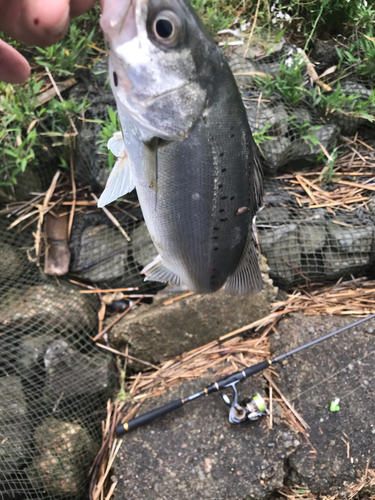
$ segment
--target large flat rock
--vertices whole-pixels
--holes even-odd
[[[112,480],[119,480],[115,493],[115,500],[150,499],[155,500],[200,498],[248,500],[269,499],[271,494],[276,495],[282,486],[296,484],[320,495],[337,494],[342,498],[349,498],[349,484],[364,474],[367,464],[374,469],[375,445],[375,400],[373,360],[375,348],[375,322],[365,324],[291,357],[277,368],[281,377],[275,378],[277,385],[309,425],[309,437],[311,444],[316,450],[316,455],[301,434],[297,435],[280,418],[280,407],[275,403],[274,428],[270,430],[265,419],[234,426],[229,425],[227,408],[218,394],[197,400],[155,422],[126,435],[119,454],[114,463]],[[271,336],[271,344],[275,355],[280,354],[352,322],[356,318],[330,317],[306,317],[295,313],[279,323],[279,334]],[[176,398],[188,395],[203,387],[214,380],[200,380],[179,386],[143,405],[142,413]],[[243,397],[251,396],[258,390],[264,395],[266,386],[263,376],[259,374],[237,386]],[[329,411],[330,403],[335,397],[340,397],[340,411],[333,413]]]
[[[192,295],[166,306],[164,302],[171,297],[167,294],[162,294],[155,299],[152,305],[143,305],[130,316],[126,316],[113,327],[109,335],[111,345],[123,351],[129,343],[129,353],[134,356],[153,363],[158,363],[170,357],[176,356],[210,342],[231,331],[251,323],[269,314],[270,308],[269,302],[274,296],[274,288],[268,283],[263,292],[250,296],[230,296],[222,292],[210,295]]]
[[[375,320],[351,329],[307,350],[290,357],[279,371],[280,377],[277,381],[280,388],[293,403],[310,426],[309,439],[317,451],[316,458],[311,455],[309,446],[301,446],[287,458],[287,482],[306,486],[315,494],[340,493],[346,497],[348,485],[364,473],[369,459],[369,468],[375,468],[375,386],[374,369],[375,343]],[[317,317],[306,317],[297,313],[279,323],[279,338],[271,337],[271,347],[278,353],[282,353],[356,321],[353,317],[348,318],[331,316]],[[329,410],[330,404],[336,397],[340,399],[340,410],[334,413]]]
[[[295,434],[278,417],[279,425],[270,431],[265,419],[233,426],[228,422],[228,409],[218,393],[206,398],[202,398],[150,425],[140,428],[124,437],[124,441],[114,464],[112,480],[118,480],[114,499],[119,500],[136,500],[141,499],[164,500],[176,499],[183,500],[210,498],[219,500],[234,499],[264,498],[283,486],[285,459],[299,443]],[[191,394],[213,381],[201,380],[182,385],[163,396],[143,406],[142,412],[150,410],[171,400]],[[259,375],[241,385],[240,390],[243,397],[251,396],[264,385],[264,379]]]

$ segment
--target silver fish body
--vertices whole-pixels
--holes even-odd
[[[227,283],[226,290],[230,293],[252,293],[261,290],[262,282],[252,238],[252,221],[261,203],[262,185],[259,161],[244,107],[233,76],[221,52],[212,41],[188,2],[183,0],[167,1],[140,1],[136,2],[134,16],[138,29],[142,19],[148,20],[151,12],[165,12],[167,8],[183,19],[184,37],[177,49],[163,48],[165,55],[184,54],[179,58],[170,57],[168,67],[179,74],[170,91],[167,84],[152,95],[146,95],[144,77],[145,72],[126,65],[121,57],[122,43],[114,44],[109,35],[111,81],[122,126],[124,144],[143,214],[151,237],[161,257],[158,262],[145,269],[145,274],[151,279],[186,285],[188,289],[201,293],[213,293]],[[121,78],[125,84],[119,92]]]

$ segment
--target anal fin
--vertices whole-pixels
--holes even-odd
[[[251,232],[249,232],[243,253],[238,265],[233,274],[229,276],[225,288],[225,292],[231,295],[252,294],[260,292],[263,287],[263,282],[259,266],[257,254],[255,250],[254,244]]]
[[[140,272],[146,276],[144,281],[156,281],[164,283],[168,283],[175,286],[182,286],[183,284],[178,276],[174,272],[169,269],[165,263],[160,255],[159,255]]]

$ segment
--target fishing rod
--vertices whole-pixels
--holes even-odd
[[[332,337],[349,329],[375,318],[375,314],[371,315],[319,338],[271,359],[262,361],[243,370],[234,373],[206,387],[202,390],[185,398],[180,398],[169,403],[116,426],[115,431],[118,435],[122,435],[139,427],[147,424],[158,418],[163,416],[202,396],[207,395],[231,387],[234,392],[234,397],[232,402],[226,395],[223,395],[224,402],[231,407],[229,419],[231,423],[238,423],[247,419],[254,420],[268,413],[262,397],[258,394],[250,400],[246,400],[239,404],[237,398],[237,393],[236,384],[241,381],[254,375],[292,355],[311,347]]]

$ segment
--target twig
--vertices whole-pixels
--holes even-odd
[[[245,59],[249,50],[251,41],[255,28],[257,21],[258,14],[260,5],[260,0],[258,0],[256,10],[254,17],[254,19],[251,30],[249,36],[244,54],[244,57]]]
[[[138,287],[119,288],[109,289],[99,289],[90,287],[93,289],[87,290],[80,290],[81,295],[82,294],[104,293],[112,293],[128,291],[135,291],[139,289]],[[76,284],[80,284],[81,283],[75,282]],[[69,281],[73,282],[73,279]]]
[[[267,372],[263,372],[263,376],[267,379],[269,383],[275,390],[280,396],[283,401],[289,409],[306,430],[310,428],[308,424],[306,422],[302,417],[289,402],[280,390],[272,380],[270,376],[269,376]]]
[[[174,298],[172,298],[164,302],[163,303],[164,306],[167,306],[173,303],[182,299],[190,296],[194,294],[196,292],[189,292],[187,293],[182,295]]]
[[[96,345],[101,348],[109,351],[113,353],[127,358],[131,360],[145,365],[155,369],[159,371],[159,367],[148,362],[132,356],[128,354],[123,353],[117,350],[107,346],[103,344],[97,343]]]
[[[95,341],[99,340],[103,335],[107,332],[119,321],[127,314],[141,301],[144,296],[142,296],[117,317],[108,325],[95,336],[92,340]]]
[[[126,232],[122,227],[118,221],[111,213],[106,207],[101,207],[104,212],[107,216],[114,224],[120,231],[122,233],[126,240],[130,242],[131,240],[127,233]],[[91,193],[91,195],[95,200],[97,202],[99,201],[95,194],[93,193]]]
[[[273,389],[272,385],[270,385],[269,392],[269,423],[270,429],[273,429]]]
[[[45,70],[55,90],[55,91],[59,98],[63,104],[64,100],[61,95],[60,91],[48,67],[45,67]],[[78,131],[69,113],[67,112],[66,114],[74,132],[74,136],[78,135]]]
[[[71,177],[72,191],[73,199],[69,218],[68,231],[68,239],[70,238],[73,222],[76,205],[76,186],[75,182],[74,167],[73,150],[72,139],[70,142],[70,173]]]

